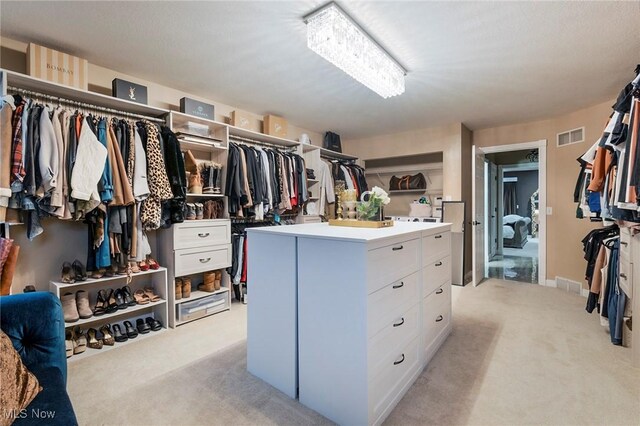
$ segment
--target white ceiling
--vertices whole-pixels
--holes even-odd
[[[325,2],[321,1],[215,2],[12,2],[0,2],[0,35],[24,41],[33,41],[87,58],[90,62],[255,112],[281,114],[294,124],[316,131],[334,130],[346,139],[461,122],[473,129],[546,118],[612,99],[633,76],[634,67],[640,60],[640,2],[425,2],[339,1],[343,8],[408,69],[405,94],[384,100],[306,48],[306,28],[301,18]]]

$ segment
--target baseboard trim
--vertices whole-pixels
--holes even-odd
[[[584,298],[588,298],[589,294],[589,290],[582,288],[581,290],[581,294]]]
[[[547,286],[545,287],[550,287],[557,288],[557,283],[555,279],[547,279],[545,285]]]

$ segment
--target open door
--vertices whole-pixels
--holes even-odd
[[[485,209],[485,154],[474,145],[473,150],[472,173],[472,209],[473,213],[472,222],[472,277],[474,286],[478,285],[485,279],[485,227],[484,223]]]

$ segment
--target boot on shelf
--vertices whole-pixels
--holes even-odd
[[[207,292],[214,292],[215,290],[215,271],[206,271],[208,272],[204,272],[204,281],[203,283],[198,285],[198,290],[204,291]]]
[[[79,290],[76,294],[76,300],[78,312],[80,318],[85,319],[89,318],[93,316],[93,312],[90,307],[89,300],[88,292],[83,290]]]
[[[183,278],[182,279],[182,297],[185,298],[189,298],[191,293],[191,286],[192,284],[191,277],[185,277]]]
[[[203,219],[212,219],[212,206],[211,201],[213,200],[208,200],[203,203]]]
[[[80,317],[77,307],[76,299],[76,295],[74,293],[68,292],[61,297],[62,306],[64,315],[64,321],[69,323],[79,321]]]
[[[185,216],[186,220],[195,220],[197,216],[196,215],[196,208],[194,203],[185,203],[185,208],[186,212]]]
[[[215,270],[215,279],[214,281],[215,291],[217,291],[221,289],[221,284],[222,274],[221,270],[217,270],[216,272]]]
[[[176,278],[175,281],[175,300],[179,300],[182,299],[182,292],[183,282],[181,278]]]
[[[216,164],[215,172],[215,176],[214,183],[215,181],[214,188],[214,193],[217,194],[221,194],[222,192],[221,188],[222,172],[222,166],[218,164]]]
[[[202,181],[197,162],[191,151],[187,150],[184,156],[185,167],[185,171],[189,173],[188,178],[188,193],[193,194],[202,194]]]
[[[200,172],[202,177],[203,183],[203,194],[214,194],[214,182],[215,184],[213,173],[213,167],[211,163],[204,163],[200,165]]]
[[[195,203],[194,204],[195,208],[196,220],[202,220],[204,217],[203,208],[203,204],[198,202],[197,202]]]

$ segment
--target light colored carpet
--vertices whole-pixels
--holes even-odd
[[[387,420],[389,425],[447,425],[584,424],[638,425],[640,417],[640,371],[630,369],[628,349],[612,346],[605,331],[600,327],[596,316],[590,316],[584,310],[585,299],[577,295],[535,285],[524,286],[500,280],[490,280],[477,287],[454,287],[454,332]],[[278,424],[295,425],[329,423],[325,419],[246,372],[246,307],[234,303],[232,311],[192,323],[139,343],[70,364],[68,389],[81,424],[258,425]]]

